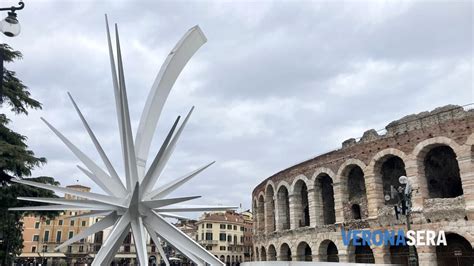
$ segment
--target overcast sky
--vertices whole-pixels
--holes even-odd
[[[148,91],[162,63],[175,44],[188,29],[198,23],[209,40],[189,62],[177,81],[164,108],[150,154],[154,155],[177,115],[184,115],[193,104],[196,109],[161,180],[165,182],[212,161],[218,162],[177,191],[175,195],[205,195],[196,203],[240,205],[249,209],[252,189],[265,178],[298,162],[339,147],[345,139],[361,136],[365,130],[384,128],[386,124],[405,115],[431,109],[448,104],[466,104],[474,102],[473,82],[473,9],[471,1],[359,1],[251,2],[119,1],[25,1],[27,7],[17,13],[23,29],[17,38],[3,37],[3,41],[22,52],[25,59],[6,66],[15,71],[29,88],[34,98],[43,103],[43,110],[30,112],[29,116],[14,116],[11,127],[28,137],[28,144],[35,153],[48,159],[48,163],[33,174],[53,176],[64,185],[79,183],[101,191],[76,169],[78,160],[39,119],[42,115],[86,152],[99,161],[99,157],[67,97],[66,91],[71,92],[114,164],[122,172],[118,130],[108,58],[103,14],[108,13],[110,22],[117,22],[119,26],[133,127],[135,133]]]

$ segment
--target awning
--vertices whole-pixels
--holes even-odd
[[[44,258],[53,257],[66,257],[66,255],[62,253],[56,252],[57,253],[42,252],[38,253],[34,253],[30,252],[31,253],[22,253],[17,257],[46,257]]]

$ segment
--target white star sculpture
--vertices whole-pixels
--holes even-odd
[[[42,117],[42,119],[47,125],[77,157],[87,169],[77,166],[83,172],[101,188],[106,194],[79,191],[67,188],[22,180],[12,180],[18,183],[68,194],[83,198],[82,200],[69,200],[61,198],[46,198],[24,197],[18,199],[46,203],[54,205],[13,208],[9,210],[29,211],[48,210],[81,210],[90,212],[72,217],[77,218],[100,216],[104,218],[60,245],[56,249],[64,247],[109,227],[113,227],[109,235],[96,255],[92,265],[109,265],[131,228],[140,265],[148,265],[148,257],[146,245],[147,240],[146,231],[151,236],[165,262],[169,263],[160,243],[162,239],[199,265],[223,265],[223,263],[193,240],[170,223],[164,218],[185,218],[172,213],[178,212],[216,211],[236,208],[228,206],[168,206],[200,197],[198,196],[174,198],[166,198],[166,196],[212,164],[208,164],[173,181],[154,189],[155,184],[169,159],[184,128],[192,112],[192,108],[178,129],[179,116],[176,120],[149,168],[145,170],[149,149],[163,106],[176,79],[193,54],[206,42],[206,38],[198,26],[191,28],[171,51],[159,72],[148,96],[134,142],[131,127],[128,104],[117,25],[115,25],[117,62],[116,68],[108,24],[106,16],[106,27],[116,107],[125,172],[125,183],[124,185],[93,132],[70,94],[70,99],[107,169],[107,173]]]

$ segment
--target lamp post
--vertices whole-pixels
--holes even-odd
[[[399,179],[400,186],[396,190],[392,187],[391,191],[391,195],[386,195],[384,199],[389,200],[394,197],[398,197],[398,203],[394,206],[395,210],[396,218],[399,219],[399,214],[406,216],[407,231],[411,230],[411,204],[412,188],[406,176],[400,176]],[[413,266],[418,266],[418,260],[413,246],[408,246],[409,251],[408,258],[408,265]]]
[[[17,7],[13,6],[4,8],[0,8],[0,11],[9,11],[7,17],[0,22],[0,30],[5,35],[9,37],[14,37],[20,34],[21,30],[21,26],[17,18],[16,11],[23,9],[25,5],[22,0],[20,0]],[[0,81],[0,104],[2,103],[3,89],[3,77],[4,71],[3,62],[4,64],[3,55],[3,50],[0,50],[0,72],[1,76]]]

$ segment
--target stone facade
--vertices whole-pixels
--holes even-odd
[[[374,130],[367,130],[359,140],[351,139],[344,141],[341,148],[285,169],[266,179],[252,191],[255,236],[254,237],[255,260],[260,261],[290,260],[335,261],[344,262],[407,263],[407,247],[384,246],[359,248],[352,245],[347,246],[342,243],[341,228],[350,229],[360,228],[373,229],[406,229],[406,222],[403,218],[396,220],[392,203],[384,197],[390,194],[390,188],[399,186],[398,179],[399,175],[406,175],[413,189],[412,200],[412,218],[411,229],[416,230],[445,230],[448,240],[448,247],[416,246],[419,265],[446,265],[451,261],[457,261],[464,265],[472,265],[474,261],[474,174],[474,112],[458,106],[449,105],[432,111],[408,116],[388,124],[383,134]]]

